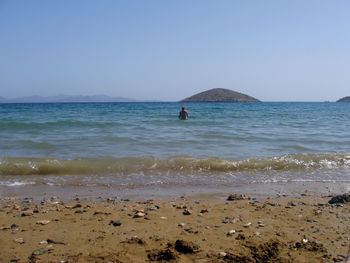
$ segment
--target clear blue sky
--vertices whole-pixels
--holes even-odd
[[[102,94],[150,100],[176,101],[211,88],[227,88],[253,96],[264,101],[331,101],[350,95],[350,0],[275,0],[239,0],[224,1],[186,0],[173,1],[167,0],[112,0],[95,1],[83,0],[59,0],[53,1],[41,0],[0,0],[0,96],[9,97],[36,95],[48,96],[57,94],[82,95]]]

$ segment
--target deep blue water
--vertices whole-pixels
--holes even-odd
[[[244,159],[256,157],[269,157],[299,153],[350,153],[350,104],[344,103],[190,103],[186,105],[190,115],[189,121],[181,121],[176,118],[181,105],[177,103],[80,103],[74,104],[0,104],[0,157],[21,157],[30,158],[35,157],[44,158],[48,157],[66,159],[86,157],[96,158],[113,157],[154,157],[163,159],[179,155],[185,155],[198,158],[213,157],[228,159]]]

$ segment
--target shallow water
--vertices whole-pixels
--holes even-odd
[[[222,192],[252,187],[266,189],[267,193],[273,191],[274,187],[265,187],[261,185],[298,185],[290,191],[301,190],[301,184],[317,183],[324,192],[331,187],[334,191],[339,190],[350,189],[350,104],[344,103],[188,103],[189,120],[181,121],[176,118],[182,105],[178,103],[58,103],[56,104],[0,104],[0,189],[2,194],[9,194],[38,186],[49,192],[62,187],[83,189],[88,187],[119,193],[123,192],[146,193],[152,189],[172,189],[172,193],[181,192],[200,192],[211,191]]]

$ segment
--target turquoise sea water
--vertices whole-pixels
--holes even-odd
[[[107,186],[115,189],[159,187],[165,189],[174,187],[181,188],[201,186],[202,190],[208,187],[217,190],[235,187],[240,185],[283,184],[290,182],[311,182],[340,184],[347,189],[350,184],[350,104],[344,103],[189,103],[185,105],[189,113],[189,121],[180,121],[177,116],[182,104],[175,103],[51,103],[49,104],[0,104],[0,186],[3,193],[26,186],[45,185],[52,189],[56,186],[103,187]]]

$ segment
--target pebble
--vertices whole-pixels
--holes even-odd
[[[245,240],[245,235],[243,234],[238,234],[238,237],[237,235],[236,240]]]
[[[226,218],[221,222],[225,224],[230,223],[230,219],[226,217]]]
[[[43,245],[47,245],[48,244],[47,240],[44,240],[39,243],[39,244]]]
[[[22,238],[16,238],[15,241],[16,242],[20,244],[23,244],[24,243],[24,239]]]
[[[222,258],[226,256],[228,254],[224,252],[219,252],[219,257],[223,257]]]
[[[50,239],[45,240],[49,243],[47,244],[58,244],[65,245],[65,243],[61,241],[54,240],[49,238]]]
[[[160,218],[160,219],[165,220],[168,218],[163,216],[161,217]]]
[[[247,228],[251,226],[252,224],[253,223],[249,222],[244,225],[242,226],[246,228]]]
[[[136,212],[133,217],[136,218],[140,218],[145,216],[145,213],[141,212]]]
[[[185,225],[186,224],[182,222],[177,225],[180,227],[184,227]]]
[[[191,215],[192,213],[189,209],[185,209],[183,212],[183,215]]]
[[[46,251],[42,249],[37,249],[33,251],[32,254],[33,255],[41,255],[45,254]]]
[[[37,221],[36,224],[42,225],[46,225],[51,222],[48,220],[39,220],[41,221]]]
[[[110,224],[114,226],[118,226],[122,225],[122,222],[119,220],[112,220],[111,219]]]
[[[22,217],[26,216],[30,216],[34,214],[33,213],[32,211],[23,211],[21,215]]]
[[[161,208],[157,205],[154,205],[154,206],[149,209],[152,210],[157,210]]]
[[[241,200],[248,200],[252,199],[248,196],[243,194],[232,194],[230,195],[229,195],[227,199],[228,201]]]
[[[81,208],[82,206],[82,205],[78,203],[79,204],[76,204],[72,206],[65,206],[65,207],[70,209]]]
[[[233,230],[229,230],[226,235],[229,236],[231,236],[237,231]]]

